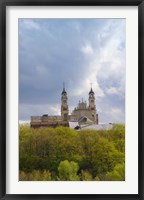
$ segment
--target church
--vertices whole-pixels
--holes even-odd
[[[68,95],[65,89],[65,87],[64,86],[61,95],[61,117],[60,115],[50,116],[47,114],[45,114],[41,116],[31,116],[31,124],[30,122],[31,127],[35,128],[44,127],[52,127],[54,128],[58,126],[64,126],[69,127],[70,125],[70,123],[77,123],[78,126],[85,124],[86,125],[94,124],[98,124],[99,120],[98,119],[98,115],[96,111],[96,107],[95,94],[92,88],[92,86],[88,94],[88,106],[86,102],[87,101],[79,101],[78,106],[74,108],[74,109],[71,114],[69,114],[68,97]]]

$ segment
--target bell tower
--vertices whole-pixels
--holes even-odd
[[[64,84],[63,85],[63,90],[61,94],[61,116],[63,121],[68,121],[68,101],[67,92],[66,92]]]
[[[92,120],[96,122],[97,125],[98,123],[98,115],[96,115],[96,111],[95,98],[94,92],[93,91],[91,86],[91,89],[89,93],[89,108],[91,112],[91,116]]]

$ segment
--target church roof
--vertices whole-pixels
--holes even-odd
[[[83,116],[79,118],[78,121],[79,122],[94,122],[88,118],[89,117]]]
[[[82,129],[86,130],[90,129],[97,130],[108,130],[112,128],[113,126],[113,124],[92,124],[88,125],[81,125],[81,129],[84,130]]]
[[[92,89],[92,87],[89,93],[90,94],[94,94],[94,93]]]
[[[67,91],[66,93],[65,88],[63,88],[63,90],[61,94],[64,95],[62,94],[67,94]]]

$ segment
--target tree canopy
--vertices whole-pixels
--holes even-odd
[[[42,128],[34,129],[27,126],[21,125],[19,128],[19,160],[20,180],[35,181],[43,180],[44,181],[117,181],[124,181],[125,179],[125,125],[114,125],[112,129],[108,130],[84,130],[76,131],[66,127],[48,128]]]

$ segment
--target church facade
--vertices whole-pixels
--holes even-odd
[[[71,115],[69,115],[68,102],[67,92],[66,91],[64,87],[63,90],[61,94],[61,116],[63,121],[75,121],[79,122],[83,120],[85,123],[87,118],[87,121],[92,122],[96,124],[98,124],[98,114],[96,112],[95,95],[92,89],[92,87],[89,93],[88,104],[88,106],[85,100],[85,102],[81,101],[79,101],[78,106],[72,111]]]
[[[35,128],[42,127],[50,127],[65,126],[69,127],[69,122],[78,122],[79,125],[84,124],[98,124],[99,120],[98,119],[98,115],[96,111],[96,107],[95,94],[91,88],[88,94],[88,106],[86,102],[87,101],[79,101],[78,106],[74,108],[74,109],[71,114],[69,114],[68,97],[68,96],[64,86],[61,95],[61,116],[55,115],[57,116],[50,116],[46,114],[45,114],[42,116],[32,116],[31,119],[31,127]]]

